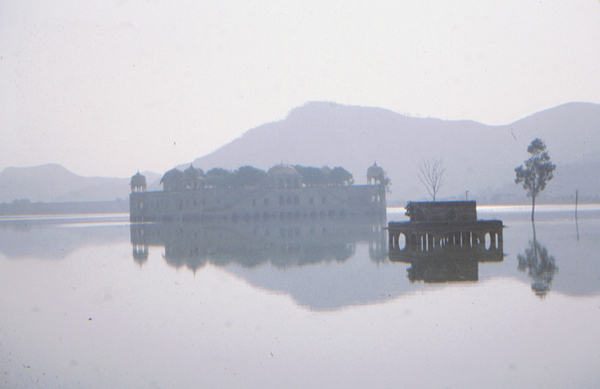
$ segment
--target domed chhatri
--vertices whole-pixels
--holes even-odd
[[[188,168],[184,170],[183,175],[183,187],[186,189],[199,189],[205,186],[204,185],[203,170],[194,168],[191,163]]]
[[[138,173],[131,178],[130,221],[135,222],[178,220],[183,221],[226,220],[234,222],[242,221],[291,220],[325,218],[342,218],[361,217],[379,221],[385,220],[386,200],[385,171],[376,165],[370,167],[368,175],[374,183],[369,185],[355,185],[351,174],[340,167],[328,169],[279,164],[270,168],[267,172],[246,165],[233,172],[217,168],[209,170],[206,176],[202,170],[191,165],[182,171],[175,168],[166,172],[161,179],[162,191],[146,191],[146,179]]]
[[[289,188],[299,188],[302,184],[302,177],[295,168],[289,165],[284,164],[280,164],[274,166],[269,169],[267,173],[269,177],[271,183],[271,187],[275,187],[280,189]]]
[[[270,168],[267,173],[270,176],[282,176],[280,175],[289,176],[301,176],[298,172],[293,166],[285,164],[279,164]]]
[[[159,183],[163,185],[164,191],[170,192],[173,191],[178,191],[183,189],[183,172],[175,168],[173,168],[164,174]]]
[[[188,168],[183,171],[183,178],[186,179],[195,179],[202,178],[203,174],[201,169],[196,169],[193,165],[192,163]]]
[[[145,192],[147,187],[146,183],[146,179],[144,175],[140,174],[139,171],[133,176],[132,177],[130,183],[131,191],[132,193],[137,192]]]
[[[385,173],[383,169],[375,163],[367,169],[367,182],[370,186],[373,182],[375,184],[379,184],[383,183],[385,177]]]

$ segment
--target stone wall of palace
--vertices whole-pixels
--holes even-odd
[[[371,216],[385,216],[386,207],[385,188],[380,185],[353,185],[349,186],[321,186],[277,189],[273,188],[208,189],[175,191],[133,192],[130,196],[130,221],[135,222],[176,220],[177,221],[197,221],[218,219],[236,221],[254,221],[274,219],[329,218],[337,218]]]

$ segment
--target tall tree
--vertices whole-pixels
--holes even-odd
[[[232,184],[237,187],[251,186],[254,187],[259,186],[264,183],[268,180],[268,176],[266,172],[260,169],[247,165],[239,168],[235,171],[233,175]]]
[[[442,167],[442,160],[426,159],[419,166],[419,170],[418,174],[419,178],[431,196],[433,201],[435,202],[436,196],[443,184],[445,177],[445,168]]]
[[[303,183],[307,186],[323,185],[326,184],[326,176],[322,169],[314,167],[307,167],[300,165],[295,165],[294,167],[297,171],[303,178]]]
[[[343,186],[344,185],[352,185],[354,182],[353,175],[345,169],[341,167],[335,167],[329,172],[328,179],[329,183],[333,185]]]
[[[530,155],[529,159],[523,162],[525,164],[515,168],[516,176],[515,183],[518,184],[522,183],[523,187],[527,192],[527,196],[532,198],[532,212],[531,219],[534,223],[534,216],[536,197],[545,189],[547,182],[553,178],[553,173],[557,166],[550,161],[550,157],[546,150],[546,145],[540,138],[535,138],[528,147],[527,151]]]
[[[232,186],[232,178],[234,173],[222,168],[213,168],[206,172],[205,177],[205,183],[207,187],[217,188],[222,189],[227,188]]]

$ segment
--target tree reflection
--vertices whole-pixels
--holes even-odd
[[[535,230],[535,224],[532,223],[533,227],[533,239],[529,241],[529,247],[525,250],[524,254],[518,254],[518,270],[522,272],[527,272],[527,274],[532,280],[531,286],[536,295],[543,299],[550,290],[553,278],[558,269],[555,263],[555,258],[549,255],[547,249],[537,240]]]

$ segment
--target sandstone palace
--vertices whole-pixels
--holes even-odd
[[[250,167],[244,167],[252,172],[257,171],[262,174],[259,179],[233,184],[215,184],[214,176],[210,176],[211,170],[206,174],[191,165],[183,171],[174,168],[163,175],[160,183],[163,187],[163,191],[146,191],[146,178],[138,172],[131,178],[130,213],[130,222],[191,221],[209,221],[213,220],[253,222],[273,220],[358,219],[367,219],[385,223],[386,207],[386,187],[389,182],[382,168],[375,164],[367,169],[367,185],[353,185],[352,175],[346,172],[349,178],[336,182],[329,181],[319,182],[308,176],[311,171],[328,169],[330,173],[340,168],[306,168],[281,164],[273,167],[266,172]]]

